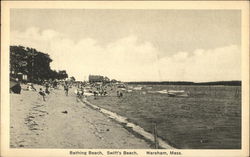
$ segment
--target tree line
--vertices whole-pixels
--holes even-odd
[[[67,74],[66,70],[61,70],[57,71],[51,69],[50,64],[53,61],[48,54],[41,52],[37,51],[36,49],[27,47],[19,46],[10,46],[10,77],[14,78],[18,78],[21,74],[21,76],[25,75],[27,76],[26,80],[29,82],[38,83],[44,82],[42,81],[47,80],[63,79],[68,78],[68,74]]]

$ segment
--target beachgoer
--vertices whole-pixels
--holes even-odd
[[[101,97],[103,94],[103,89],[99,89],[101,90],[99,92]]]
[[[11,89],[11,93],[12,92],[16,94],[21,94],[21,87],[20,83],[18,83],[9,89]]]
[[[28,83],[27,86],[27,90],[33,91],[37,91],[36,90],[33,85],[32,83]]]
[[[31,88],[35,91],[36,91],[36,89],[33,84],[31,84]]]
[[[81,91],[80,94],[82,98],[84,95],[84,90],[83,85],[80,90]]]
[[[94,93],[94,99],[98,99],[97,98],[96,96],[98,95],[98,92],[97,91],[92,92]]]
[[[76,89],[75,92],[76,96],[76,100],[78,103],[78,99],[82,98],[81,97],[81,94],[79,89]]]
[[[79,98],[82,98],[83,94],[83,90],[82,89],[78,89],[78,90],[77,94]]]
[[[107,95],[107,91],[105,89],[103,94],[104,94],[105,97]]]
[[[46,86],[45,89],[45,93],[49,95],[50,94],[49,90],[49,86]]]
[[[118,89],[117,93],[117,97],[120,97],[120,91]]]
[[[54,81],[53,84],[53,88],[57,88],[57,81]]]
[[[65,95],[68,96],[68,91],[69,89],[67,85],[65,83],[64,87]]]
[[[123,95],[122,91],[121,93],[120,91],[120,97],[124,96]]]
[[[43,98],[43,101],[45,101],[45,94],[43,90],[42,89],[41,87],[39,93]]]

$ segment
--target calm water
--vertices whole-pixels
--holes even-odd
[[[171,145],[178,148],[201,149],[241,149],[241,96],[240,87],[222,86],[180,86],[158,85],[153,86],[144,86],[144,89],[140,91],[134,91],[130,93],[124,93],[124,97],[120,98],[115,97],[115,91],[110,91],[111,96],[107,97],[101,97],[95,100],[93,98],[89,98],[90,102],[126,117],[134,123],[139,125],[145,129],[146,131],[153,132],[153,127],[156,122],[158,135],[161,137]],[[165,90],[163,89],[172,90],[182,90],[189,91],[190,96],[186,98],[169,97],[165,94],[149,93],[147,92],[150,91]],[[147,87],[153,87],[151,89]]]

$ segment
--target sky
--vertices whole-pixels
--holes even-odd
[[[89,74],[103,75],[113,79],[124,81],[190,81],[199,82],[229,80],[241,80],[241,12],[237,10],[125,10],[121,10],[103,9],[105,10],[85,9],[12,9],[10,13],[10,39],[11,45],[21,45],[35,48],[40,51],[49,54],[52,59],[51,68],[57,70],[61,70],[65,69],[70,76],[74,76],[78,80],[86,80]]]

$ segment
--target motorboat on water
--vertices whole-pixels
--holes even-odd
[[[166,94],[171,97],[177,97],[175,96],[182,97],[187,97],[188,96],[188,92],[186,92],[183,90],[165,90],[167,89],[159,91],[153,92],[149,92],[151,93],[155,93]]]
[[[173,97],[177,97],[175,96],[182,97],[188,97],[188,93],[183,90],[170,90],[167,92],[168,96]]]
[[[132,88],[135,90],[142,90],[143,87],[139,86],[137,87]]]
[[[160,90],[162,91],[157,91],[157,93],[166,94],[168,94],[168,91],[166,90]]]

